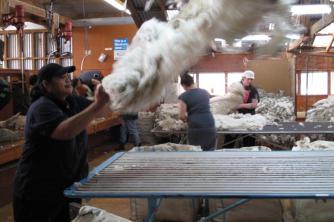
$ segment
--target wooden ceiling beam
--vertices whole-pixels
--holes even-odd
[[[306,42],[310,40],[310,37],[306,36],[305,36],[301,37],[302,38],[296,40],[289,44],[288,50],[286,51],[290,52],[293,51],[299,47],[303,42]]]
[[[137,27],[140,28],[140,27],[144,21],[142,21],[141,17],[139,15],[137,9],[134,4],[133,0],[128,0],[127,3],[127,8],[130,10],[131,14],[132,17]]]
[[[330,43],[326,48],[326,52],[329,52],[334,41],[334,34],[332,34],[332,38]]]
[[[330,14],[326,15],[325,15],[318,21],[311,26],[310,31],[310,36],[313,37],[314,35],[325,27],[332,23],[334,20],[334,14],[333,10]]]
[[[167,21],[167,12],[165,8],[165,1],[163,0],[157,0],[157,3],[161,11],[165,18],[165,21]]]
[[[24,7],[24,11],[27,13],[43,18],[47,17],[46,16],[46,12],[45,9],[40,8],[36,6],[22,1],[16,0],[9,0],[9,7],[11,8],[15,8],[16,5],[21,5]],[[59,23],[65,24],[66,22],[66,21],[70,20],[70,18],[63,16],[62,16],[57,13],[53,13],[54,19],[57,22],[59,17]]]

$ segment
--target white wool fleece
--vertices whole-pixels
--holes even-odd
[[[175,79],[181,73],[186,70],[198,60],[200,56],[204,54],[209,42],[217,36],[221,36],[228,41],[244,36],[261,20],[264,15],[270,13],[283,14],[287,12],[286,5],[277,0],[192,0],[182,8],[178,16],[167,23],[152,19],[144,23],[136,34],[130,46],[124,56],[118,61],[114,65],[112,73],[103,79],[102,83],[104,88],[111,98],[111,109],[123,112],[136,112],[147,108],[151,105],[159,102],[161,95],[167,83]],[[284,32],[290,27],[278,25],[278,29]]]

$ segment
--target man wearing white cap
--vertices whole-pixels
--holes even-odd
[[[255,78],[255,74],[252,70],[247,70],[242,74],[242,78],[241,83],[242,84],[244,88],[243,103],[238,106],[237,109],[238,112],[244,114],[249,114],[253,115],[255,114],[255,110],[259,101],[259,95],[257,90],[252,84],[252,83]],[[232,148],[235,146],[235,142],[236,138],[240,137],[242,135],[234,135],[226,134],[223,148]],[[242,142],[244,147],[250,146],[254,146],[255,144],[255,140],[252,136],[248,136],[244,138],[243,137]]]
[[[259,98],[259,94],[257,90],[252,84],[252,83],[255,78],[255,74],[252,70],[247,70],[243,73],[241,82],[245,90],[244,93],[243,99],[243,103],[238,106],[238,112],[244,114],[249,114],[253,115],[255,114],[255,110],[260,99]],[[243,145],[244,147],[253,146],[255,145],[255,138],[250,136],[248,136],[243,139]]]
[[[252,84],[252,83],[255,78],[255,74],[252,70],[247,70],[243,73],[241,82],[245,89],[243,99],[243,103],[238,106],[238,112],[243,114],[247,114],[248,113],[254,115],[255,113],[255,108],[256,108],[259,101],[259,95],[257,90]]]

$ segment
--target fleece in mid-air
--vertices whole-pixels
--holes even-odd
[[[172,81],[181,73],[186,70],[197,61],[204,53],[208,46],[210,41],[217,37],[222,37],[228,42],[232,41],[236,38],[240,38],[248,34],[255,25],[265,16],[272,15],[273,18],[277,18],[276,30],[272,39],[273,46],[275,46],[284,38],[285,34],[291,31],[292,27],[288,21],[283,18],[288,18],[288,5],[292,1],[284,0],[192,0],[183,7],[178,15],[168,22],[163,22],[153,19],[146,22],[140,27],[126,53],[120,60],[115,63],[111,74],[104,78],[102,83],[107,93],[109,93],[112,101],[111,108],[122,112],[134,112],[146,109],[151,105],[159,102],[161,94],[168,82]],[[274,50],[275,47],[268,47]]]

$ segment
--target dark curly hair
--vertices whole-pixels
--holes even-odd
[[[194,84],[194,80],[192,76],[188,74],[190,73],[186,72],[182,74],[181,77],[181,85],[184,85],[188,87]]]

